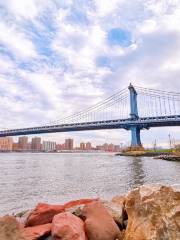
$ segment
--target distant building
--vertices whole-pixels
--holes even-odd
[[[109,151],[109,146],[106,142],[104,145],[103,143],[103,150],[105,151]]]
[[[12,150],[15,151],[19,151],[19,146],[18,142],[14,143],[13,144]]]
[[[115,153],[116,152],[120,152],[121,150],[120,146],[119,145],[115,145],[114,148]]]
[[[56,150],[59,151],[65,150],[65,143],[61,144],[56,144]]]
[[[91,150],[92,148],[92,146],[90,142],[87,142],[85,148],[87,150]]]
[[[108,150],[109,152],[113,152],[114,150],[114,145],[113,144],[109,144],[108,146]]]
[[[43,141],[42,146],[42,151],[47,152],[52,152],[56,150],[56,142],[47,141]]]
[[[12,151],[13,147],[13,139],[10,137],[1,137],[0,140],[0,151]]]
[[[65,139],[65,150],[73,150],[73,139]]]
[[[41,151],[41,138],[39,137],[34,137],[33,139],[32,137],[31,144],[31,150],[34,151]]]
[[[18,150],[22,151],[26,151],[29,150],[28,137],[24,136],[20,137],[18,139]]]
[[[102,145],[97,145],[96,148],[96,150],[100,151],[104,151],[104,149]]]
[[[86,148],[86,146],[84,142],[81,142],[80,145],[80,150],[85,150]]]

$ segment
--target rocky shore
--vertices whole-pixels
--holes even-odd
[[[179,156],[175,155],[160,155],[156,157],[153,158],[158,159],[160,159],[170,161],[180,161],[180,156],[178,155]]]
[[[139,157],[154,157],[154,159],[160,159],[170,161],[180,161],[180,154],[176,154],[160,152],[154,152],[138,151],[127,151],[129,152],[117,153],[116,156],[122,156]]]
[[[122,196],[116,196],[110,201],[98,199],[82,199],[73,201],[63,204],[54,205],[43,203],[39,203],[34,209],[17,214],[15,216],[7,215],[0,218],[0,240],[86,240],[180,240],[180,190],[167,186],[142,186]]]

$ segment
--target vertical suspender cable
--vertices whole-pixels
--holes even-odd
[[[170,101],[169,97],[168,96],[168,100],[169,112],[171,116],[171,112]]]

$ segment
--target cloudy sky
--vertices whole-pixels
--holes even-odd
[[[95,103],[111,95],[118,90],[127,87],[130,82],[139,86],[171,91],[180,92],[180,0],[174,0],[62,0],[0,0],[0,127],[3,128],[39,125],[70,114]],[[54,139],[62,142],[65,137],[74,137],[77,143],[83,140],[99,143],[108,142],[118,143],[123,142],[127,144],[130,140],[130,133],[123,130],[110,130],[106,131],[95,131],[79,133],[60,133],[43,136],[47,139]],[[145,144],[151,144],[156,137],[158,144],[167,142],[169,132],[173,138],[179,139],[180,128],[162,128],[142,132],[142,139]]]

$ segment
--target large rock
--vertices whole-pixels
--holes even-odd
[[[121,195],[119,196],[117,196],[113,197],[111,201],[122,206],[126,205],[125,204],[126,197]]]
[[[26,240],[24,236],[23,235],[23,230],[19,223],[16,221],[15,217],[7,216],[3,216],[5,217],[0,218],[0,240]]]
[[[126,200],[125,206],[128,216],[128,224],[125,235],[125,240],[180,240],[180,192],[177,191],[170,187],[153,187],[143,186],[131,192],[127,195]]]
[[[33,240],[40,239],[38,238],[45,236],[43,237],[50,235],[51,231],[51,226],[52,224],[50,223],[48,224],[41,225],[30,227],[28,227],[24,228],[24,236],[29,240]]]
[[[79,205],[84,205],[90,203],[94,201],[97,201],[97,199],[80,199],[72,201],[71,201],[64,204],[64,208],[67,209],[75,207]]]
[[[120,227],[123,229],[125,229],[127,225],[127,214],[125,210],[125,203],[126,197],[121,195],[120,196],[116,196],[112,198],[111,202],[117,205],[122,211],[122,218],[121,216],[120,221],[117,221],[116,218],[113,217],[118,224],[120,224]]]
[[[86,239],[84,229],[84,225],[83,221],[79,218],[68,212],[64,212],[66,213],[61,213],[55,216],[54,216],[52,224],[52,234],[53,240],[84,240]]]
[[[119,204],[117,203],[104,200],[102,201],[101,199],[102,204],[104,205],[108,212],[113,218],[116,223],[119,223],[117,224],[123,226],[124,222],[123,224],[124,216],[124,205]]]
[[[112,217],[108,212],[101,202],[97,201],[86,205],[83,210],[83,216],[85,219],[85,231],[88,238],[88,240],[110,240],[121,239],[121,233],[118,227]]]
[[[34,210],[33,209],[28,217],[25,225],[28,226],[33,226],[40,225],[48,223],[51,223],[54,216],[64,211],[65,210],[63,206],[61,205],[52,205],[43,203],[39,203]]]
[[[65,211],[68,212],[69,212],[79,217],[81,217],[82,213],[82,211],[85,205],[92,202],[97,201],[97,199],[79,199],[81,200],[77,200],[69,202],[65,204],[64,203]]]
[[[15,215],[16,219],[21,225],[25,226],[26,222],[27,222],[27,218],[28,218],[31,212],[32,211],[27,210],[22,212],[21,212]]]

